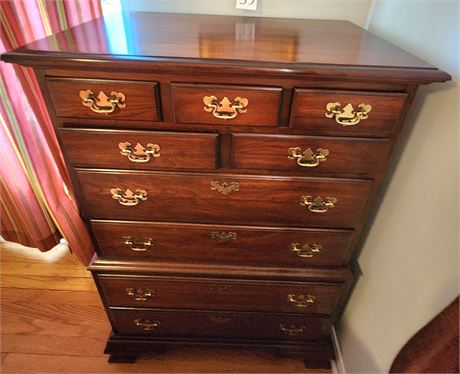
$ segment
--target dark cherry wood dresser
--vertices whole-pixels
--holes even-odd
[[[123,14],[123,22],[114,28],[114,21],[99,19],[38,41],[3,55],[2,60],[35,68],[72,178],[82,214],[93,236],[97,252],[90,267],[113,328],[106,350],[112,361],[133,359],[136,355],[178,345],[264,347],[280,354],[293,354],[320,365],[334,357],[330,334],[331,326],[339,320],[358,273],[356,258],[393,148],[418,85],[449,80],[451,76],[347,22],[139,13]]]

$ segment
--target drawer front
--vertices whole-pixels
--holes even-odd
[[[316,90],[296,89],[291,114],[291,127],[308,129],[309,134],[319,134],[345,136],[389,137],[395,130],[408,94],[398,93],[377,93],[346,91]],[[360,107],[361,103],[365,105]]]
[[[175,261],[193,263],[232,264],[283,267],[299,267],[317,265],[341,265],[345,263],[349,245],[353,234],[353,230],[331,230],[254,227],[176,223],[117,221],[108,221],[92,220],[92,226],[99,245],[101,255],[107,257],[120,257],[140,259],[151,259],[171,262]]]
[[[145,335],[159,337],[183,337],[234,339],[296,341],[312,340],[316,341],[328,338],[331,324],[327,318],[304,316],[248,313],[210,312],[205,311],[199,312],[172,310],[134,309],[111,308],[110,313],[112,317],[114,331],[119,334],[136,335]]]
[[[175,169],[216,169],[217,134],[171,133],[163,132],[126,131],[78,129],[60,128],[59,133],[64,149],[73,166],[154,170],[166,168]]]
[[[183,124],[205,124],[228,125],[277,126],[279,109],[281,101],[281,88],[264,87],[225,86],[176,84],[171,84],[173,108],[176,123]]]
[[[119,277],[101,275],[97,277],[109,306],[128,307],[176,308],[183,309],[214,310],[251,311],[333,314],[343,287],[341,284],[307,283],[288,283],[261,281],[246,282],[242,281],[228,280],[182,278],[176,280],[160,278]]]
[[[236,222],[241,224],[282,226],[354,228],[360,220],[367,201],[372,183],[366,180],[357,180],[243,176],[239,175],[140,172],[93,171],[78,169],[77,173],[81,183],[81,188],[86,212],[90,218],[137,220],[140,216],[144,220],[155,220],[180,222],[185,219],[189,222],[232,224]]]
[[[150,82],[107,80],[81,79],[48,78],[47,83],[57,117],[95,118],[106,120],[118,119],[144,121],[160,121],[159,105],[156,82]]]
[[[314,176],[371,177],[380,172],[383,165],[389,154],[391,145],[390,140],[337,138],[299,136],[234,134],[232,145],[232,167],[239,168],[301,172]]]

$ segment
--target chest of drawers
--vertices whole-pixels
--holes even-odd
[[[396,139],[418,85],[449,80],[449,75],[346,22],[125,13],[125,35],[104,34],[104,19],[93,21],[2,55],[2,59],[35,68],[73,181],[81,211],[92,234],[97,253],[90,266],[113,329],[106,350],[113,361],[178,345],[208,345],[260,347],[301,356],[309,362],[325,363],[334,356],[329,330],[339,319],[357,276],[356,257]],[[248,37],[238,32],[242,28],[253,30]],[[117,46],[117,37],[125,41]]]

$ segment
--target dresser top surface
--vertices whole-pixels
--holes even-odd
[[[197,63],[271,65],[280,70],[284,68],[314,66],[345,68],[365,68],[412,69],[423,71],[440,71],[433,66],[351,23],[346,21],[311,20],[272,18],[196,15],[168,13],[136,12],[121,12],[91,21],[29,44],[8,53],[2,57],[4,60],[32,65],[21,61],[21,57],[36,58],[81,59],[108,60],[139,62],[151,61],[162,62],[188,62]]]

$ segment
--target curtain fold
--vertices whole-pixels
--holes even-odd
[[[70,184],[68,175],[36,77],[31,69],[0,62],[0,209],[1,234],[5,239],[29,246],[36,247],[43,251],[50,249],[63,237],[68,241],[70,247],[83,263],[88,264],[94,252],[88,233],[80,217]],[[98,0],[65,0],[55,1],[33,0],[0,1],[0,17],[1,29],[0,54],[25,44],[101,16],[101,7]]]

